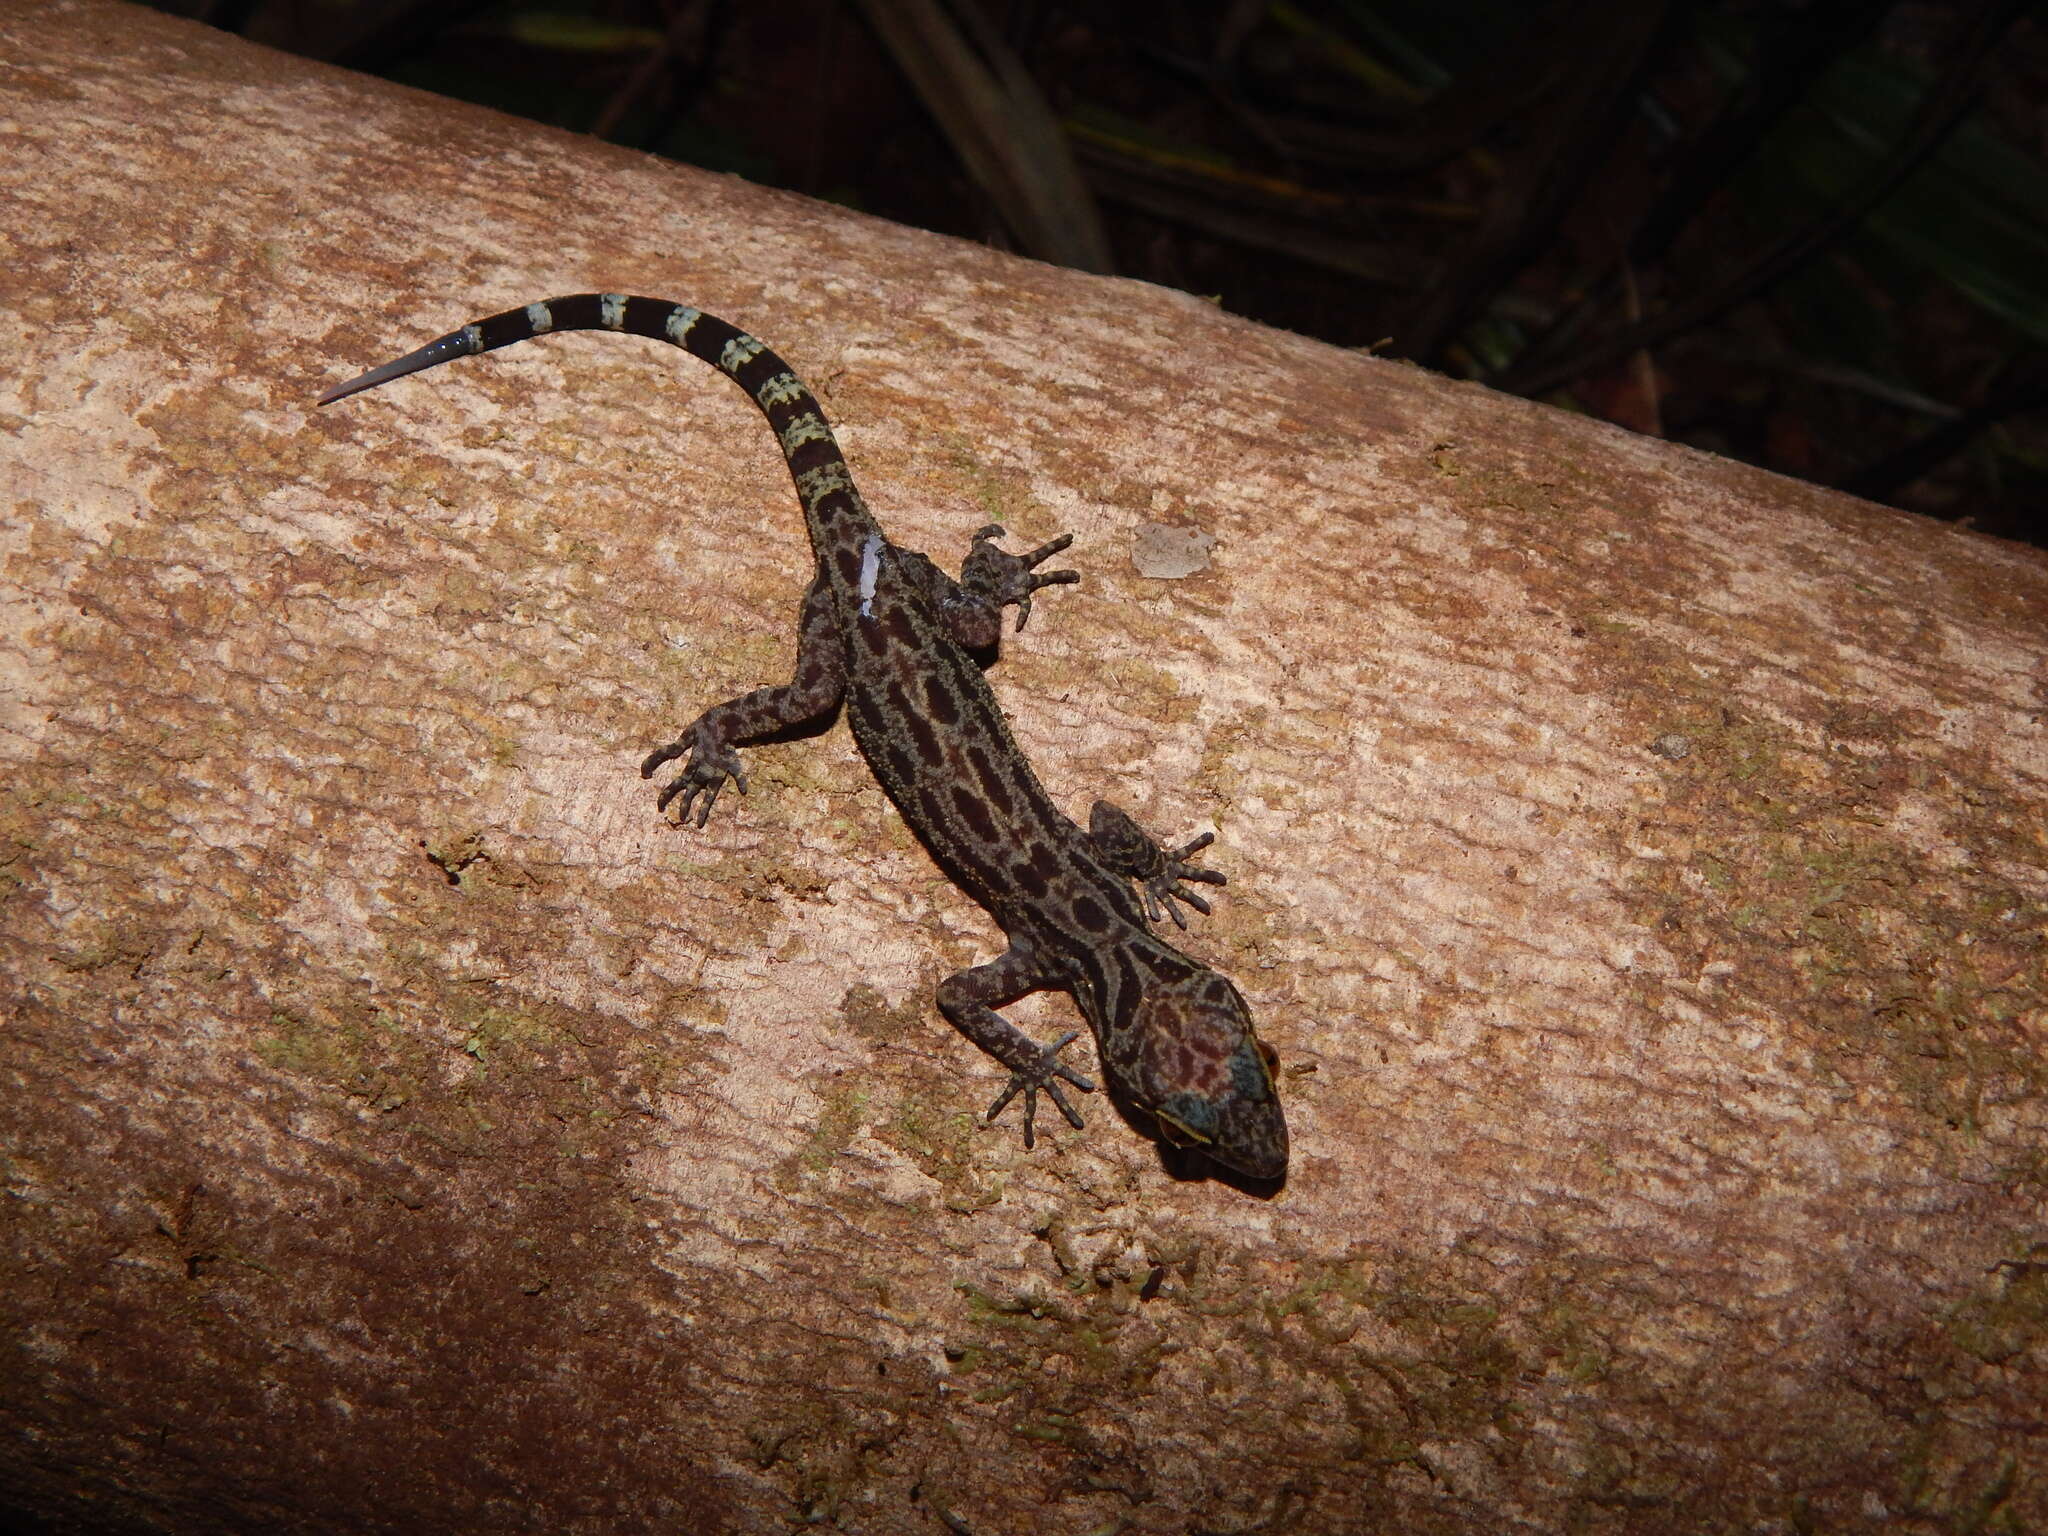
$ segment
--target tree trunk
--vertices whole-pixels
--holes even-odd
[[[0,1505],[55,1532],[943,1531],[2018,1531],[2048,1524],[2043,677],[2048,561],[2027,551],[1236,319],[1184,295],[1047,268],[254,49],[161,16],[84,1],[13,7],[0,19],[6,460],[0,464],[4,1232],[0,1267]],[[1025,750],[1070,812],[1103,794],[1169,835],[1214,826],[1229,886],[1187,946],[1237,980],[1281,1060],[1293,1173],[1274,1196],[1183,1173],[1095,1094],[1082,1132],[980,1122],[1001,1075],[934,1012],[935,982],[1003,944],[906,831],[840,729],[752,752],[752,787],[698,831],[664,823],[636,764],[707,703],[786,676],[809,551],[770,433],[731,383],[674,350],[611,335],[552,337],[314,411],[319,389],[499,308],[593,288],[684,299],[761,334],[818,389],[891,536],[951,566],[984,521],[1031,542],[1071,528],[1083,585],[1048,592],[991,677]],[[1163,580],[1133,566],[1152,524],[1215,536],[1206,569]],[[1039,1039],[1077,1023],[1064,996],[1010,1010]]]

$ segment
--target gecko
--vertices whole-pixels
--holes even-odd
[[[1080,580],[1074,571],[1037,569],[1073,541],[1065,534],[1021,555],[1000,548],[1001,524],[976,531],[956,582],[923,554],[891,543],[866,505],[818,402],[776,353],[736,326],[683,304],[618,294],[584,294],[535,302],[467,325],[321,394],[321,406],[447,362],[556,332],[602,329],[672,343],[727,375],[754,401],[778,439],[804,514],[815,566],[800,609],[793,679],[712,706],[641,764],[642,779],[675,762],[679,772],[658,794],[656,810],[703,828],[728,781],[744,796],[748,778],[736,747],[803,727],[821,727],[843,708],[858,748],[886,795],[950,879],[991,914],[1009,940],[1001,957],[951,974],[935,990],[941,1015],[1011,1074],[985,1118],[991,1124],[1021,1092],[1027,1151],[1042,1091],[1077,1131],[1085,1124],[1061,1085],[1092,1093],[1095,1085],[1059,1058],[1079,1030],[1042,1045],[996,1011],[1037,990],[1066,990],[1090,1029],[1110,1096],[1168,1146],[1187,1149],[1255,1181],[1283,1179],[1290,1145],[1276,1085],[1277,1056],[1256,1033],[1246,1001],[1227,978],[1165,941],[1154,925],[1212,909],[1188,884],[1224,885],[1224,875],[1187,862],[1214,840],[1211,833],[1169,850],[1119,807],[1097,800],[1085,830],[1060,811],[1021,752],[983,671],[999,645],[1004,610],[1014,604],[1021,633],[1038,590]]]

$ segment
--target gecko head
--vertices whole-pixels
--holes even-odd
[[[1288,1158],[1288,1135],[1274,1083],[1275,1055],[1256,1035],[1244,1001],[1228,979],[1198,966],[1187,979],[1150,985],[1136,1006],[1134,1021],[1135,1071],[1122,1074],[1118,1087],[1154,1120],[1161,1139],[1171,1146],[1194,1149],[1213,1161],[1254,1179],[1271,1180],[1285,1176]]]

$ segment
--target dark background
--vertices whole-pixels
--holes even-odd
[[[2048,8],[2011,0],[1634,0],[1221,0],[1181,5],[1031,0],[165,0],[160,6],[268,44],[1047,260],[1171,284],[1259,320],[1376,351],[2008,537],[2048,544]]]

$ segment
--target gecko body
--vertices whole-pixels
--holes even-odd
[[[1021,556],[998,548],[996,524],[977,531],[957,582],[920,553],[891,544],[863,500],[817,402],[784,362],[751,335],[691,307],[633,296],[585,294],[535,303],[473,323],[325,393],[322,405],[436,365],[560,330],[611,330],[673,343],[733,378],[762,411],[779,440],[801,503],[816,563],[799,618],[798,655],[792,680],[713,706],[642,764],[643,777],[678,759],[683,768],[657,799],[703,827],[725,782],[748,787],[736,746],[824,719],[843,706],[860,750],[885,792],[952,880],[991,913],[1010,940],[1004,955],[942,981],[935,1000],[947,1019],[1012,1073],[988,1120],[1022,1093],[1026,1146],[1032,1145],[1037,1094],[1044,1090],[1076,1129],[1084,1124],[1060,1085],[1093,1092],[1093,1084],[1058,1059],[1075,1033],[1042,1047],[996,1011],[1035,989],[1067,990],[1090,1027],[1111,1094],[1147,1119],[1162,1139],[1258,1180],[1284,1176],[1289,1148],[1269,1050],[1257,1037],[1245,1002],[1231,982],[1158,936],[1152,925],[1165,915],[1185,928],[1177,903],[1210,910],[1185,882],[1223,884],[1223,876],[1186,863],[1211,837],[1168,851],[1114,805],[1097,801],[1085,830],[1059,811],[1018,748],[975,654],[996,647],[1004,607],[1017,605],[1021,631],[1038,588],[1079,580],[1074,572],[1035,570],[1072,541],[1065,535]]]

